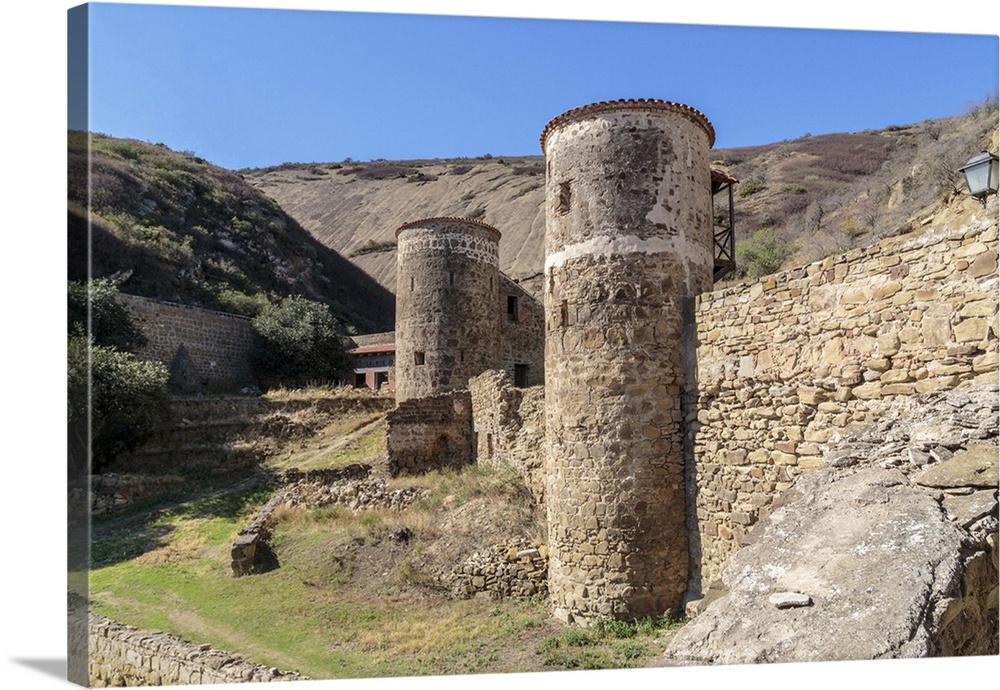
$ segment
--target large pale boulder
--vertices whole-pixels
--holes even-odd
[[[998,630],[996,385],[929,395],[886,411],[883,423],[849,437],[825,455],[825,468],[798,478],[792,488],[779,498],[771,514],[758,524],[724,570],[721,579],[694,608],[701,612],[674,637],[663,658],[662,665],[856,660],[998,653]]]

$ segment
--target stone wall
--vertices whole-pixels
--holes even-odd
[[[97,516],[110,512],[123,510],[131,505],[172,490],[183,482],[183,478],[177,475],[122,474],[107,473],[92,475],[90,489],[90,516]]]
[[[519,388],[513,386],[508,371],[487,371],[469,381],[473,415],[473,426],[476,445],[476,463],[490,467],[510,466],[515,468],[539,506],[544,506],[545,479],[545,458],[543,441],[545,430],[544,391],[543,387]]]
[[[802,474],[754,526],[751,535],[696,604],[697,617],[670,642],[666,654],[674,663],[735,664],[998,654],[998,512],[998,384],[993,382],[885,399],[877,420],[845,431],[839,441],[831,441],[818,471]]]
[[[487,547],[473,554],[444,579],[455,596],[465,598],[484,593],[495,599],[540,596],[547,596],[547,548],[539,542],[533,542],[521,537]]]
[[[471,463],[473,458],[472,409],[469,391],[457,391],[437,396],[405,400],[387,415],[386,444],[389,473],[393,476],[404,474],[417,474],[445,468],[456,468]]]
[[[171,418],[149,441],[133,451],[117,458],[112,466],[117,473],[174,473],[192,470],[222,472],[247,466],[290,438],[308,438],[336,420],[350,414],[373,415],[390,410],[394,404],[391,394],[342,387],[322,397],[305,395],[276,400],[268,397],[234,395],[174,398],[171,403]]]
[[[960,229],[931,227],[799,268],[703,294],[697,303],[697,399],[688,399],[689,441],[688,505],[693,569],[691,589],[695,597],[716,576],[749,529],[767,513],[775,497],[789,487],[796,475],[818,468],[828,443],[853,424],[874,421],[895,398],[997,379],[997,219],[975,221]]]
[[[121,293],[119,297],[148,340],[147,345],[137,353],[140,358],[162,362],[171,370],[171,388],[182,394],[233,392],[253,383],[250,364],[250,354],[253,341],[252,320],[242,316],[160,301]]]
[[[163,633],[144,631],[90,613],[88,627],[89,679],[91,687],[159,686],[164,685],[216,683],[234,683],[301,680],[306,678],[292,671],[283,671],[246,661],[236,655],[212,649],[206,644],[192,644]]]

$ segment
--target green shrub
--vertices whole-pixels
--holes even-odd
[[[765,188],[765,184],[755,181],[748,181],[743,183],[739,186],[737,194],[739,198],[744,198],[761,191]]]
[[[253,320],[255,339],[252,360],[255,375],[262,388],[267,389],[278,386],[297,387],[309,384],[336,382],[349,368],[350,362],[342,343],[337,322],[326,305],[293,295],[276,304],[268,304]]]
[[[754,233],[749,240],[736,244],[736,271],[739,276],[757,278],[778,271],[781,266],[795,251],[795,243],[782,239],[772,228],[762,228]]]
[[[864,230],[859,225],[853,216],[848,216],[844,222],[844,232],[848,239],[852,239],[864,233]]]
[[[146,344],[146,338],[117,298],[118,284],[105,278],[87,282],[68,282],[68,416],[70,471],[75,474],[85,471],[89,446],[92,472],[101,472],[118,456],[135,448],[150,437],[169,416],[168,370],[161,363],[140,361],[131,353]]]
[[[373,239],[369,239],[366,243],[351,251],[348,256],[352,258],[371,253],[377,253],[393,251],[397,248],[397,244],[396,240],[377,241]]]
[[[133,450],[150,437],[169,417],[168,371],[161,363],[137,360],[134,355],[109,346],[93,345],[87,336],[75,335],[68,339],[68,420],[71,448],[77,449],[77,453],[71,453],[71,461],[78,464],[86,460],[78,451],[85,449],[89,437],[92,473],[102,472],[120,454]]]
[[[252,318],[258,315],[268,303],[267,297],[260,293],[249,295],[241,291],[230,289],[222,289],[217,296],[217,301],[222,311],[241,315]]]

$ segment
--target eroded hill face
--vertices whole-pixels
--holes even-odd
[[[521,158],[481,158],[475,159],[299,165],[245,172],[247,180],[280,203],[281,207],[324,244],[345,255],[390,290],[395,290],[396,273],[395,230],[405,223],[423,218],[452,216],[474,218],[498,228],[502,234],[500,245],[500,269],[519,282],[539,282],[544,254],[544,163],[541,156]]]
[[[712,164],[741,180],[734,190],[737,240],[746,242],[757,230],[772,229],[781,239],[795,243],[784,265],[798,265],[915,228],[945,200],[965,191],[959,167],[983,148],[996,149],[996,103],[992,100],[962,116],[860,133],[811,136],[764,146],[714,150]],[[395,286],[395,230],[402,224],[427,217],[456,216],[476,218],[498,228],[503,234],[500,244],[501,270],[539,297],[544,255],[544,158],[534,157],[353,163],[293,164],[244,172],[246,180],[277,200],[284,210],[324,244],[345,255],[391,291]]]

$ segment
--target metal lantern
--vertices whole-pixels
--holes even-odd
[[[978,198],[985,208],[988,195],[998,193],[998,157],[985,150],[982,153],[972,158],[959,170],[964,173],[971,196]]]

